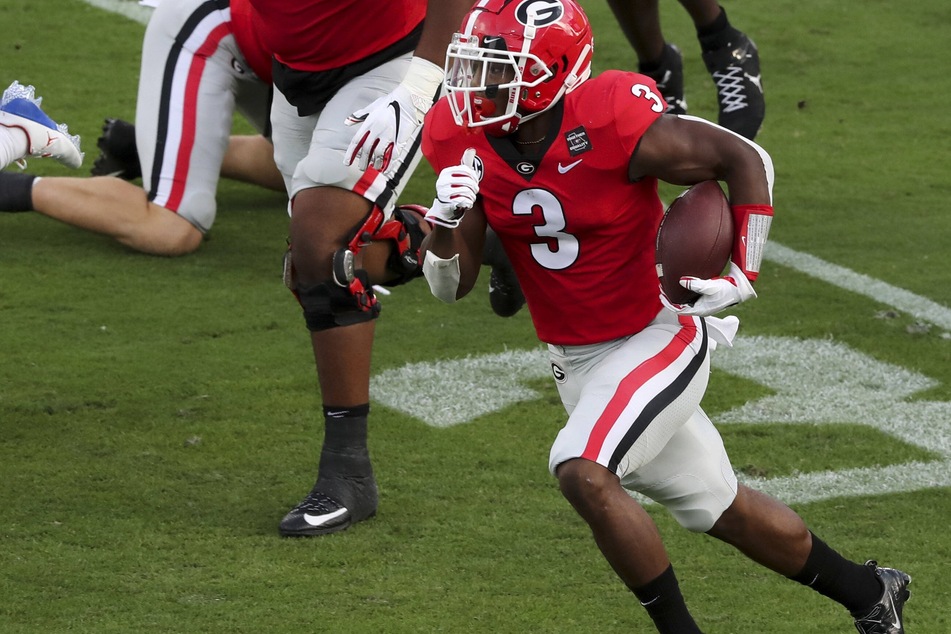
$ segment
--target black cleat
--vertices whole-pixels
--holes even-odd
[[[896,569],[879,567],[875,561],[867,561],[866,565],[874,570],[883,587],[883,593],[879,601],[868,614],[855,618],[856,629],[862,634],[904,634],[902,613],[904,604],[910,598],[910,593],[907,588],[911,581],[911,576]]]
[[[702,56],[706,66],[716,86],[719,106],[718,124],[751,140],[757,135],[765,116],[765,102],[757,47],[746,35],[732,27],[725,35],[721,33],[701,38]],[[707,46],[714,42],[722,44],[711,50],[707,50]]]
[[[661,62],[659,67],[649,72],[640,71],[654,80],[660,93],[667,103],[665,114],[686,115],[687,107],[684,91],[683,61],[681,51],[676,45],[666,44],[661,58]]]
[[[492,229],[487,229],[486,238],[483,253],[483,264],[490,266],[491,270],[489,284],[489,298],[492,309],[498,316],[505,317],[513,316],[521,309],[525,302],[525,298],[510,262],[501,244],[497,235]]]
[[[137,151],[135,135],[135,126],[131,123],[118,119],[105,119],[102,129],[102,134],[96,142],[100,150],[100,154],[95,161],[91,171],[92,176],[116,176],[125,180],[132,180],[141,177],[141,168]]]
[[[324,483],[318,482],[305,499],[287,513],[280,523],[279,531],[282,536],[291,537],[319,536],[342,531],[357,523],[375,515],[377,506],[377,488],[373,477],[354,480],[336,480],[327,490],[337,490],[346,489],[351,495],[332,496],[319,490]],[[344,497],[349,498],[345,506],[342,502]]]

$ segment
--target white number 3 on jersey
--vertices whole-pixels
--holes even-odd
[[[666,109],[667,104],[659,95],[654,92],[647,86],[643,84],[634,84],[631,89],[632,94],[636,97],[642,97],[652,102],[651,108],[654,112],[663,113]]]

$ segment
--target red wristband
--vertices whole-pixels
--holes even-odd
[[[771,224],[773,213],[772,205],[752,204],[731,206],[731,211],[734,221],[734,231],[733,260],[751,282],[755,281],[759,273],[763,250]]]

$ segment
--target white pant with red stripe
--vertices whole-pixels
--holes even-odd
[[[710,372],[709,359],[710,342],[703,319],[662,311],[643,331],[629,337],[598,344],[566,347],[549,345],[549,353],[556,384],[569,417],[551,448],[549,468],[553,475],[561,463],[574,458],[590,459],[616,473],[625,488],[642,493],[668,508],[680,524],[693,531],[708,531],[735,497],[738,483],[717,430],[700,408]]]
[[[266,128],[269,111],[269,84],[258,79],[249,68],[232,35],[229,9],[224,4],[198,0],[163,0],[153,14],[145,31],[136,109],[136,139],[143,176],[143,186],[152,202],[176,212],[204,233],[210,229],[216,216],[216,188],[236,109],[240,111],[259,132]]]
[[[412,149],[397,174],[390,179],[371,167],[364,171],[359,169],[356,162],[348,166],[343,159],[358,126],[348,127],[345,122],[349,115],[388,94],[400,84],[409,66],[413,54],[408,53],[381,65],[370,71],[351,80],[337,91],[320,112],[302,118],[276,86],[271,111],[276,165],[283,175],[290,199],[302,190],[322,186],[332,186],[352,191],[380,207],[388,219],[391,215],[397,200],[422,156],[418,143]]]

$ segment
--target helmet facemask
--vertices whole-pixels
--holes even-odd
[[[499,136],[513,133],[521,123],[546,111],[590,76],[593,44],[589,22],[580,7],[572,0],[480,0],[464,20],[461,31],[455,34],[447,50],[445,86],[456,125],[468,127],[483,127],[488,134]]]
[[[480,43],[478,36],[456,33],[448,49],[446,67],[446,87],[453,116],[457,125],[471,127],[487,127],[487,132],[496,135],[503,135],[513,133],[524,115],[518,111],[521,91],[532,88],[551,78],[553,74],[537,56],[527,52],[513,52],[505,50],[504,38],[485,36]],[[500,111],[497,97],[500,93],[507,96],[504,102],[504,108]],[[526,68],[530,69],[531,80],[525,81]]]

